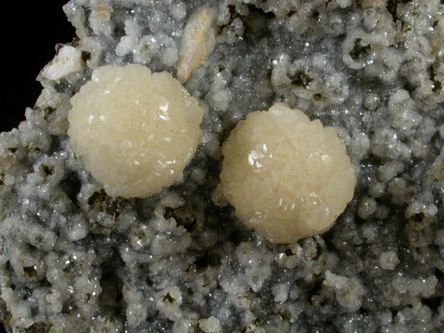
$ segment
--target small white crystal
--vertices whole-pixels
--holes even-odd
[[[62,47],[52,61],[47,65],[43,69],[41,73],[42,77],[51,80],[59,80],[68,75],[69,74],[83,70],[85,65],[82,59],[82,52],[71,46],[67,45]]]

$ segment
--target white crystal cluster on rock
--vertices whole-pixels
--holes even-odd
[[[213,51],[216,41],[216,35],[218,27],[216,24],[216,12],[214,9],[207,6],[203,6],[198,9],[189,19],[183,33],[181,44],[179,59],[177,65],[177,77],[180,82],[185,82],[189,77],[194,69],[205,62],[210,53]]]
[[[72,42],[58,48],[58,53],[38,77],[44,89],[33,107],[26,110],[26,120],[9,132],[0,133],[0,317],[11,331],[42,332],[260,332],[442,332],[444,315],[443,277],[444,267],[444,4],[439,0],[283,0],[70,0],[63,8],[77,35]],[[332,205],[331,216],[339,214],[351,196],[352,180],[344,181],[338,196],[326,189],[349,171],[344,144],[357,175],[353,199],[328,231],[290,243],[276,244],[266,241],[265,227],[276,233],[277,223],[264,224],[263,238],[241,222],[236,212],[253,204],[262,217],[269,211],[276,221],[301,222],[289,216],[298,211],[287,209],[288,219],[280,218],[279,197],[298,204],[295,194],[315,193],[307,202],[316,203],[315,195]],[[148,91],[131,80],[130,89],[115,90],[108,110],[86,107],[77,142],[90,145],[77,152],[68,133],[71,102],[102,86],[93,79],[130,64],[139,64],[135,77],[144,76],[151,82]],[[160,99],[146,109],[150,124],[164,125],[149,131],[161,134],[155,142],[142,146],[142,139],[143,107],[127,108],[128,102],[143,89],[143,100],[174,95],[170,75],[148,74],[148,68],[154,73],[167,72],[179,79],[206,113],[197,112],[187,135],[175,129],[186,127],[183,111],[172,112],[171,121],[153,118],[163,116]],[[156,156],[173,154],[183,156],[173,169],[158,167],[167,176],[123,187],[119,179],[145,179],[152,176],[136,167],[137,156],[149,148]],[[88,170],[87,155],[106,175],[128,194],[139,188],[159,190],[177,178],[188,156],[194,154],[179,181],[149,198],[125,198],[108,194]],[[228,179],[229,186],[246,195],[230,206],[223,194],[220,174],[230,153],[237,160],[242,152],[244,160],[231,166],[240,170],[239,182]],[[274,127],[276,115],[266,109],[280,101],[318,121],[310,122],[294,110],[288,120]],[[325,210],[315,207],[306,215],[319,214],[307,222],[326,228]],[[202,141],[195,153],[186,139],[201,127]],[[169,146],[164,133],[168,128],[182,139]],[[320,144],[329,153],[308,156],[308,149]],[[344,169],[323,167],[331,154]],[[102,124],[111,126],[99,130],[102,115],[122,109]],[[280,232],[289,238],[301,231],[288,222],[290,232]],[[305,133],[302,146],[293,146],[299,133]],[[291,171],[292,164],[303,170],[303,176]],[[301,159],[290,157],[299,150],[306,155]],[[278,154],[268,159],[273,143]],[[247,126],[250,120],[259,124],[253,129]]]
[[[111,66],[104,66],[95,70],[92,75],[92,80],[85,84],[71,100],[72,108],[69,114],[70,127],[68,132],[74,152],[85,164],[87,170],[103,185],[106,192],[111,196],[132,197],[149,197],[177,181],[196,150],[202,133],[199,127],[203,117],[203,111],[194,98],[168,72],[152,73],[147,67],[140,65],[129,65],[125,67]]]
[[[312,121],[300,110],[290,108],[283,103],[274,104],[268,111],[257,111],[248,114],[245,120],[239,122],[223,145],[222,152],[224,159],[221,175],[222,189],[225,196],[236,209],[236,213],[245,224],[258,232],[273,243],[290,243],[307,236],[311,236],[324,231],[330,227],[352,199],[356,182],[355,172],[350,160],[346,153],[346,148],[333,127],[323,127],[319,120]]]
[[[43,69],[41,73],[42,77],[46,79],[53,80],[59,80],[72,73],[74,73],[85,69],[85,66],[81,58],[83,53],[78,49],[72,46],[67,45],[62,47],[52,61],[47,65]]]

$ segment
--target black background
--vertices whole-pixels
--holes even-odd
[[[0,90],[2,95],[1,104],[0,131],[8,131],[18,125],[20,121],[24,120],[25,107],[33,107],[42,88],[36,78],[42,68],[54,57],[56,44],[71,42],[75,35],[75,31],[63,12],[62,7],[68,0],[47,0],[39,1],[31,0],[29,1],[13,1],[2,4],[3,16],[1,27],[1,45],[4,73]]]

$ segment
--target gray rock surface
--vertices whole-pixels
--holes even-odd
[[[4,318],[16,331],[85,332],[439,332],[444,330],[444,148],[444,6],[437,0],[223,0],[157,1],[135,0],[72,0],[63,7],[78,36],[39,75],[43,90],[34,107],[26,110],[26,120],[16,129],[0,135],[0,287]],[[186,170],[183,181],[146,200],[110,198],[73,155],[67,133],[70,99],[90,77],[93,68],[106,64],[141,63],[153,70],[175,73],[185,24],[192,13],[206,3],[216,10],[218,31],[216,43],[205,64],[195,68],[185,86],[205,109],[203,142]],[[239,222],[218,189],[221,160],[220,146],[236,123],[249,112],[266,108],[280,100],[337,129],[359,174],[354,200],[329,232],[291,244],[275,245],[266,242]],[[70,61],[59,60],[66,55]]]

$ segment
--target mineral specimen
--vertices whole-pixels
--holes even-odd
[[[168,73],[152,73],[147,67],[133,64],[125,67],[103,66],[93,71],[91,81],[85,84],[76,95],[71,98],[72,108],[68,114],[69,125],[68,134],[75,154],[83,160],[86,168],[104,187],[106,193],[112,196],[131,197],[148,197],[171,185],[180,178],[184,169],[195,152],[201,138],[201,130],[199,126],[203,117],[203,111],[194,98]]]
[[[281,103],[276,103],[267,111],[259,111],[248,114],[246,119],[239,122],[223,145],[222,152],[224,157],[222,171],[220,176],[223,194],[236,209],[236,213],[247,226],[253,228],[270,241],[276,243],[292,243],[306,236],[312,236],[324,231],[330,227],[352,199],[356,182],[356,177],[344,144],[338,137],[336,130],[330,127],[323,128],[319,120],[312,121],[299,110],[293,110]]]
[[[185,82],[189,77],[194,69],[199,65],[205,62],[210,53],[213,51],[216,41],[217,26],[216,23],[216,14],[214,9],[206,6],[200,8],[190,17],[188,22],[184,29],[181,44],[179,60],[177,66],[177,77],[180,82]]]
[[[58,54],[38,78],[44,88],[34,107],[26,109],[26,120],[15,129],[0,134],[0,287],[3,319],[10,330],[36,332],[394,332],[441,332],[444,328],[444,166],[444,7],[439,0],[208,0],[71,0],[63,7],[78,36],[69,44],[57,46]],[[149,198],[123,198],[108,195],[74,152],[68,132],[72,97],[92,81],[93,73],[104,66],[139,64],[155,73],[166,71],[175,76],[186,25],[203,5],[213,9],[217,33],[214,48],[205,61],[196,67],[183,85],[203,109],[202,142],[183,172],[183,179]],[[224,196],[219,176],[223,162],[221,147],[235,126],[251,112],[268,109],[277,102],[282,102],[329,127],[334,127],[346,148],[357,175],[354,197],[329,231],[291,243],[275,244],[243,225]]]

